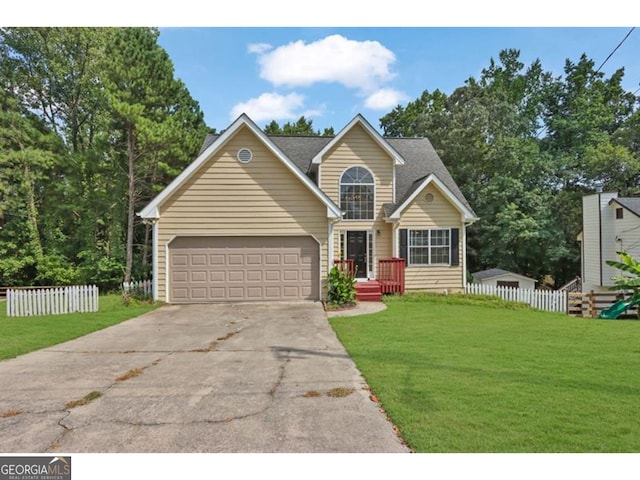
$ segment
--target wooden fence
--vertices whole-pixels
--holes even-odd
[[[7,289],[7,316],[16,317],[57,314],[64,314],[78,312],[98,312],[98,286],[90,286],[46,287],[19,287]]]
[[[574,316],[593,318],[598,318],[602,310],[610,306],[616,301],[628,298],[633,294],[630,292],[569,292],[568,305],[568,314]],[[623,316],[630,316],[637,317],[637,307],[632,307],[625,312]]]
[[[505,287],[498,287],[481,284],[471,283],[466,285],[465,290],[467,294],[473,294],[497,296],[507,301],[520,302],[525,303],[536,309],[555,312],[567,313],[567,292],[563,291],[541,290],[525,289]]]

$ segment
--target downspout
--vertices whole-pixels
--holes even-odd
[[[394,258],[398,258],[399,256],[399,249],[397,233],[398,232],[399,220],[398,222],[397,220],[392,222],[392,257]]]
[[[330,271],[333,265],[334,257],[334,225],[340,221],[340,218],[329,218],[328,226],[328,230],[327,261],[327,276]],[[321,278],[320,287],[321,291],[320,294],[320,298],[322,298],[322,280]]]
[[[152,293],[154,301],[158,301],[158,253],[158,224],[159,218],[143,218],[141,223],[148,225],[150,224],[152,227]]]
[[[152,250],[153,248],[152,257],[152,283],[153,295],[154,301],[158,301],[158,248],[158,222],[159,221],[155,220],[152,225]]]
[[[334,241],[333,237],[334,233],[334,221],[330,219],[328,223],[328,239],[327,270],[328,273],[331,269],[334,256]]]
[[[467,241],[466,237],[467,237],[466,233],[467,223],[465,223],[463,218],[462,226],[463,224],[462,235],[462,272],[463,288],[466,289],[467,281]]]
[[[165,301],[168,305],[170,302],[170,274],[169,249],[168,245],[170,241],[172,241],[175,236],[169,241],[164,244],[165,266]]]

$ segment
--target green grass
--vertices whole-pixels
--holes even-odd
[[[388,310],[372,315],[332,318],[331,323],[387,413],[410,446],[417,452],[640,452],[640,322],[584,319],[537,311],[481,297],[409,295],[387,300]]]
[[[108,295],[99,297],[99,311],[95,313],[81,313],[26,317],[8,317],[6,313],[6,306],[5,302],[0,303],[0,360],[15,357],[19,355],[67,341],[116,324],[155,309],[159,305],[135,305],[127,306],[123,305],[120,295]]]

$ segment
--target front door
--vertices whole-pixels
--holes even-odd
[[[347,259],[353,260],[355,265],[355,274],[356,278],[367,278],[368,267],[367,262],[367,231],[346,231],[347,241],[347,247],[346,245]]]

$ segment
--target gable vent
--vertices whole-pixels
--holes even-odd
[[[428,204],[429,203],[433,202],[434,198],[434,195],[431,193],[427,193],[425,196],[425,200]]]
[[[250,162],[251,162],[253,156],[251,150],[247,148],[241,148],[237,153],[237,160],[241,163],[246,164]]]

